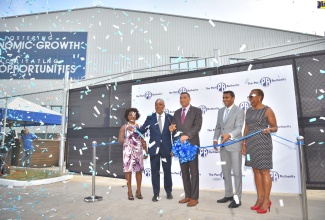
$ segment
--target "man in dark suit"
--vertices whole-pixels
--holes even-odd
[[[167,194],[167,199],[172,199],[172,188],[171,165],[171,153],[172,147],[171,138],[171,134],[168,128],[171,123],[173,116],[169,114],[164,113],[165,104],[162,99],[157,99],[155,102],[155,108],[156,112],[149,116],[147,116],[146,120],[143,125],[139,130],[142,134],[143,133],[148,130],[150,131],[150,139],[149,143],[152,145],[148,150],[150,157],[151,171],[153,191],[154,195],[151,201],[157,202],[158,200],[160,189],[160,161],[161,161],[164,173],[164,188]]]
[[[172,124],[169,128],[171,132],[175,132],[176,128],[181,134],[180,141],[183,142],[187,140],[191,143],[189,144],[200,146],[199,134],[202,124],[202,113],[200,109],[189,104],[191,99],[189,93],[185,92],[180,94],[180,103],[182,107],[175,112]],[[182,175],[183,184],[185,193],[185,198],[179,201],[179,203],[187,203],[187,207],[192,207],[198,205],[199,193],[199,180],[198,157],[198,150],[195,160],[180,164]]]
[[[231,203],[227,206],[230,208],[236,208],[241,205],[242,183],[242,172],[241,168],[242,164],[242,156],[241,151],[242,145],[241,141],[236,143],[232,144],[225,147],[221,147],[220,152],[221,161],[225,162],[227,164],[222,165],[222,170],[224,178],[225,192],[225,197],[216,201],[219,203],[225,203],[231,200]],[[235,94],[231,91],[223,91],[223,100],[225,107],[221,108],[218,112],[217,122],[215,130],[214,139],[214,145],[215,145],[229,141],[229,139],[237,139],[242,137],[242,129],[244,122],[244,111],[236,106],[234,103],[235,98]],[[238,201],[234,200],[233,192],[231,170],[233,170],[234,177],[235,183],[235,193],[238,197]]]

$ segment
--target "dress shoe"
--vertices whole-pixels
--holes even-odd
[[[160,196],[154,195],[152,198],[153,203],[154,202],[157,202],[158,201],[158,197]]]
[[[181,200],[180,199],[179,203],[186,203],[190,202],[191,199],[189,198],[185,198]]]
[[[217,203],[225,203],[229,201],[232,201],[233,200],[233,196],[229,197],[225,197],[221,199],[217,200]]]
[[[259,209],[258,208],[257,213],[262,214],[268,213],[267,212],[268,209],[269,211],[270,213],[270,208],[272,204],[271,200],[267,208],[267,209]]]
[[[173,199],[173,195],[170,193],[167,194],[167,199],[170,199],[168,200]]]
[[[187,206],[190,207],[196,206],[198,204],[198,200],[194,200],[192,199],[188,202]]]
[[[241,202],[240,200],[238,205],[235,201],[234,199],[228,206],[228,208],[236,208],[240,206],[241,206]]]

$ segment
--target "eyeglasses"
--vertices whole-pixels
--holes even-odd
[[[247,96],[248,99],[253,99],[251,98],[258,96],[255,94],[251,94],[253,95]]]

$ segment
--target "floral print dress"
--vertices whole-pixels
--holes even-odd
[[[141,137],[138,133],[130,131],[127,128],[132,125],[130,125],[126,124],[128,125],[125,125],[125,141],[123,145],[123,171],[126,172],[140,172],[144,170],[143,159],[143,153],[141,141]]]

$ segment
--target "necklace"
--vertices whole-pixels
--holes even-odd
[[[133,126],[137,125],[135,124],[137,123],[132,124],[129,122],[126,124]]]

